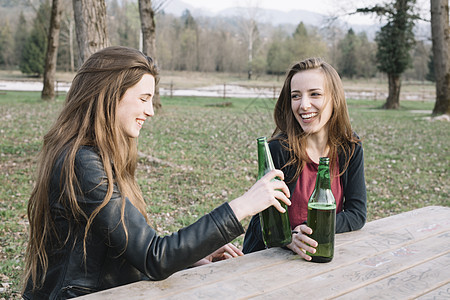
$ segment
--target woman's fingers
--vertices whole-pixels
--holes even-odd
[[[311,238],[307,235],[301,233],[297,233],[295,237],[299,242],[305,245],[307,245],[308,249],[305,250],[308,250],[310,253],[309,248],[310,250],[313,246],[314,248],[318,246],[318,244],[315,240]]]
[[[217,250],[211,254],[211,261],[218,261],[228,259],[234,257],[242,256],[245,254],[244,253],[231,243],[228,243]]]
[[[293,242],[288,245],[287,247],[300,256],[306,260],[310,261],[311,259],[311,257],[310,256],[306,254],[306,250],[302,247],[297,244],[297,243],[293,241]]]
[[[273,188],[282,192],[286,195],[287,198],[290,198],[290,193],[289,189],[285,183],[284,181],[278,180],[274,180],[270,182],[273,183]]]
[[[299,232],[294,234],[293,233],[292,241],[288,247],[293,251],[298,254],[303,258],[309,261],[311,260],[311,256],[310,256],[305,252],[315,253],[318,243],[307,235],[308,234],[312,233],[312,229],[305,225],[300,225],[293,230]]]
[[[284,213],[286,213],[286,210],[281,206],[280,202],[275,199],[272,204],[272,206],[276,208],[279,212]]]
[[[296,227],[296,229],[297,231],[302,233],[305,234],[309,235],[312,234],[312,229],[305,224],[302,224]]]
[[[287,210],[283,208],[280,202],[281,201],[283,201],[286,205],[290,206],[291,205],[291,201],[287,198],[285,194],[280,191],[274,191],[274,195],[273,204],[272,204],[276,209],[282,213],[285,213],[286,211]]]
[[[270,182],[271,181],[277,177],[281,180],[284,180],[284,174],[281,170],[275,169],[270,171],[263,176],[263,178],[267,178]]]
[[[284,202],[285,204],[289,206],[291,205],[291,201],[290,200],[286,195],[286,194],[279,190],[275,190],[273,196],[277,199]]]
[[[311,256],[308,255],[307,252],[311,253],[315,253],[316,251],[316,249],[307,245],[307,244],[297,241],[292,241],[290,249],[292,250],[302,257],[303,258],[309,261],[312,259]]]
[[[228,254],[231,257],[235,257],[242,256],[245,254],[235,246],[233,244],[229,243],[224,246],[223,247],[224,254]]]
[[[233,257],[242,256],[245,254],[238,248],[234,245],[230,243],[228,245],[231,250],[231,251],[232,252],[228,251]]]

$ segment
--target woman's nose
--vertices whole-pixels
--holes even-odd
[[[144,113],[146,116],[150,116],[150,117],[154,116],[153,102],[152,101],[148,101],[144,107]]]
[[[301,101],[300,108],[305,111],[309,110],[311,107],[311,103],[309,97],[305,97],[307,96],[303,97],[302,97]]]

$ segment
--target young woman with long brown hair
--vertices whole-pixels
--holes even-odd
[[[283,182],[271,181],[276,176],[284,177],[279,169],[269,173],[242,196],[220,206],[191,225],[169,236],[161,237],[149,226],[143,196],[135,178],[137,159],[137,138],[144,122],[154,115],[152,103],[158,71],[152,59],[133,49],[122,47],[108,47],[90,56],[80,69],[74,79],[59,117],[46,135],[40,155],[36,182],[28,204],[30,231],[26,257],[23,298],[28,299],[61,299],[74,297],[141,280],[161,280],[177,271],[201,262],[243,254],[237,248],[228,243],[244,232],[239,221],[272,205],[283,211],[278,199],[290,205],[288,188]]]
[[[340,77],[333,67],[320,58],[310,58],[293,65],[288,72],[274,111],[274,115],[276,126],[269,145],[273,158],[275,167],[282,170],[292,196],[291,200],[292,204],[288,209],[291,226],[293,230],[292,243],[286,246],[307,260],[312,259],[306,252],[314,253],[318,243],[308,236],[313,231],[306,225],[308,200],[314,188],[318,166],[319,158],[326,156],[330,158],[332,189],[337,204],[336,215],[336,233],[342,233],[362,228],[366,219],[366,192],[364,172],[363,150],[361,141],[353,131],[351,126],[343,87]],[[264,249],[265,247],[262,239],[259,216],[255,215],[251,221],[244,240],[243,252],[247,253]]]

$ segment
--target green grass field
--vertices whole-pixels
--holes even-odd
[[[189,224],[223,202],[240,196],[255,182],[257,173],[256,148],[256,138],[263,135],[270,136],[274,126],[272,118],[273,100],[265,99],[226,99],[233,104],[228,107],[207,106],[224,100],[220,99],[183,97],[185,98],[162,98],[163,109],[143,127],[139,141],[139,151],[145,155],[140,159],[137,177],[147,202],[151,225],[163,235]],[[348,102],[353,128],[363,139],[368,200],[368,221],[409,210],[431,205],[450,206],[449,194],[450,138],[448,122],[429,119],[434,102],[401,102],[402,108],[393,112],[377,109],[385,102],[354,100],[350,98]],[[44,135],[60,110],[63,99],[59,99],[54,103],[44,103],[39,100],[39,93],[29,92],[6,92],[0,96],[0,298],[18,298],[27,237],[26,205],[33,185],[36,159]],[[144,156],[160,159],[163,163],[156,163]],[[238,246],[242,243],[242,237],[235,241]],[[245,227],[250,219],[243,221]]]

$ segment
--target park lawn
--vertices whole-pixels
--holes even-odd
[[[137,177],[147,202],[150,223],[160,234],[165,235],[191,223],[218,205],[241,195],[256,181],[257,172],[256,149],[256,138],[263,135],[270,136],[274,126],[272,116],[274,100],[258,98],[250,99],[223,99],[182,97],[162,98],[163,108],[156,116],[146,122],[141,132],[138,148],[141,154],[137,173]],[[409,210],[431,205],[450,206],[448,177],[450,156],[449,122],[429,120],[434,102],[402,101],[400,110],[390,111],[378,109],[384,103],[380,101],[350,99],[348,103],[353,128],[363,140],[368,201],[368,221]],[[37,92],[8,92],[0,96],[0,278],[3,290],[0,294],[0,298],[19,298],[20,282],[27,236],[26,204],[33,185],[36,159],[44,135],[56,117],[62,105],[62,96],[54,103],[41,102]],[[231,107],[210,106],[224,101],[231,102]],[[241,246],[243,237],[239,237],[234,243]],[[249,223],[247,218],[243,223],[244,227]]]

